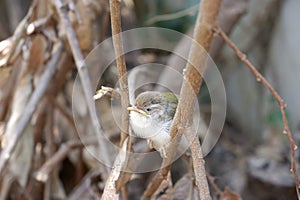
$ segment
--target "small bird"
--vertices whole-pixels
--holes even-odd
[[[167,157],[166,153],[166,149],[169,144],[171,139],[170,133],[170,128],[177,108],[178,100],[175,94],[168,92],[147,91],[142,93],[137,96],[134,106],[127,108],[130,112],[130,123],[135,135],[141,138],[147,139],[150,147],[155,149],[160,153],[162,157]],[[180,150],[186,150],[188,147],[188,143],[184,135],[181,139],[179,146]]]

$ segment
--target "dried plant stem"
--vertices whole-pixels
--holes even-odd
[[[193,125],[183,130],[186,137],[190,145],[191,153],[192,154],[193,168],[195,177],[195,181],[199,191],[199,193],[202,189],[203,185],[208,185],[207,182],[207,180],[205,168],[205,163],[202,152],[201,146],[199,141],[197,137],[195,137],[197,134],[195,130]],[[209,192],[208,194],[204,194],[206,195],[210,195]]]
[[[215,182],[215,178],[212,176],[208,174],[207,173],[207,177],[210,183],[210,184],[215,191],[216,195],[221,196],[222,195],[222,191],[221,190],[217,185]]]
[[[167,165],[158,171],[156,175],[153,177],[151,181],[148,185],[141,199],[143,200],[147,200],[152,198],[151,197],[159,187],[163,180],[167,178],[167,175],[170,169],[171,165]]]
[[[12,183],[16,180],[15,179],[11,174],[9,174],[5,176],[1,182],[1,189],[0,198],[1,200],[8,199],[9,192],[11,188]]]
[[[153,25],[155,23],[163,21],[167,21],[172,20],[186,16],[191,14],[191,13],[195,14],[199,7],[198,3],[197,5],[195,5],[186,9],[178,11],[178,12],[168,14],[158,15],[155,16],[151,18],[144,23],[147,25]]]
[[[6,56],[5,62],[1,63],[0,66],[0,68],[2,64],[5,66],[9,65],[16,52],[15,52],[20,41],[25,35],[26,31],[26,27],[28,26],[31,16],[32,18],[33,13],[37,6],[38,2],[38,0],[34,0],[31,5],[26,15],[16,28],[12,37],[12,45],[10,49],[9,48],[9,52]]]
[[[151,181],[143,195],[142,199],[150,199],[154,191],[158,188],[162,181],[167,175],[173,158],[176,151],[175,150],[183,133],[177,130],[183,130],[189,127],[191,123],[192,115],[198,92],[199,92],[202,81],[201,74],[204,74],[206,62],[208,55],[208,51],[210,47],[213,36],[212,28],[215,26],[215,21],[218,15],[219,9],[221,4],[221,0],[203,0],[200,5],[199,12],[196,23],[193,37],[195,41],[192,45],[189,54],[189,58],[185,70],[184,81],[181,88],[180,98],[174,119],[170,131],[171,136],[173,140],[167,151],[167,158],[163,160],[162,166],[164,166]],[[201,157],[197,157],[193,154],[194,166],[195,170],[201,174],[195,174],[197,184],[201,200],[206,199],[211,199],[210,195],[203,161]],[[192,143],[193,152],[199,151],[201,147],[199,143]]]
[[[125,157],[125,165],[128,161],[128,151],[131,151],[131,139],[126,140],[129,132],[129,112],[127,109],[129,105],[129,101],[128,82],[126,66],[124,52],[122,37],[121,18],[121,1],[117,0],[110,0],[110,14],[111,20],[112,38],[116,59],[120,91],[121,98],[122,114],[121,137],[120,142],[120,146],[122,149],[124,144],[127,151]],[[131,178],[131,174],[122,171],[116,179],[114,183],[116,190],[121,189],[116,187],[122,182],[126,182]],[[122,199],[127,199],[127,190],[126,186],[121,188],[122,195]],[[109,185],[108,181],[105,188],[106,190]],[[115,170],[112,170],[110,177],[111,177]],[[121,150],[118,154],[122,154]],[[123,142],[127,141],[126,145]],[[117,159],[114,165],[118,162]]]
[[[39,83],[31,96],[28,102],[28,103],[24,109],[23,113],[19,120],[17,125],[13,128],[16,130],[12,131],[15,135],[12,140],[8,141],[7,145],[6,145],[1,153],[0,158],[0,174],[2,173],[9,159],[17,144],[17,143],[23,134],[25,132],[23,132],[31,117],[36,109],[48,86],[50,81],[52,78],[56,69],[56,65],[58,62],[61,56],[62,52],[62,45],[59,44],[58,50],[55,52],[52,58],[48,63],[43,74],[42,75],[39,81]]]
[[[117,0],[110,0],[110,9],[111,21],[112,37],[116,59],[117,67],[118,71],[118,75],[120,86],[121,91],[120,92],[121,96],[122,114],[121,140],[120,145],[121,147],[123,143],[128,134],[129,124],[129,112],[127,109],[129,105],[129,104],[128,81],[126,71],[126,66],[124,54],[123,44],[122,40],[121,17],[120,6],[121,8],[121,1]]]
[[[116,199],[120,199],[120,196],[117,190],[116,189],[116,183],[119,179],[120,175],[121,175],[123,166],[126,158],[125,158],[127,151],[127,146],[129,137],[127,137],[124,142],[114,162],[113,168],[112,169],[106,182],[101,199],[105,200]],[[125,198],[127,198],[126,195]]]
[[[232,49],[236,55],[250,70],[254,75],[255,76],[257,81],[262,83],[270,92],[273,95],[277,102],[280,108],[284,127],[283,133],[287,134],[287,135],[290,145],[291,168],[291,171],[294,177],[296,190],[298,198],[299,199],[300,199],[299,186],[298,174],[296,166],[295,156],[295,152],[297,148],[293,139],[288,123],[285,110],[286,106],[286,104],[279,94],[277,92],[264,77],[262,74],[257,71],[255,67],[247,58],[245,54],[241,52],[238,48],[229,38],[223,30],[219,27],[214,27],[214,32],[220,36],[226,42],[228,46],[232,48]]]
[[[47,119],[48,124],[48,128],[47,129],[49,130],[47,134],[46,135],[46,147],[47,145],[46,158],[47,160],[51,159],[55,151],[54,132],[54,118],[53,105],[51,105],[47,107],[48,121]],[[53,172],[48,174],[49,177],[45,183],[44,193],[43,198],[45,200],[50,200],[51,198],[51,187],[54,173]]]
[[[76,34],[68,15],[68,11],[67,6],[63,4],[62,0],[54,0],[54,3],[62,23],[66,29],[66,33],[67,37],[75,62],[79,75],[82,85],[89,112],[92,122],[95,131],[97,135],[103,135],[104,132],[100,124],[100,120],[98,115],[95,109],[95,106],[93,98],[93,91],[90,78],[88,69],[84,61],[84,58],[81,50],[79,44]],[[108,165],[112,164],[111,163],[105,142],[102,140],[98,140],[101,149],[101,153],[103,157],[104,162]],[[104,169],[108,170],[107,168]]]

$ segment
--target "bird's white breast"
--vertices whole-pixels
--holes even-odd
[[[153,120],[152,120],[150,116],[144,116],[140,114],[135,112],[131,112],[130,115],[130,122],[133,130],[136,136],[141,138],[150,139],[153,143],[155,149],[160,148],[163,146],[167,145],[167,144],[170,140],[170,136],[168,132],[165,131],[165,126],[164,128],[162,124],[159,124]],[[171,124],[171,120],[168,125]]]
[[[135,135],[138,137],[150,140],[152,142],[153,146],[156,150],[160,151],[169,145],[171,138],[168,131],[171,125],[172,121],[169,121],[163,124],[159,124],[155,121],[150,118],[150,116],[145,116],[135,112],[131,112],[130,115],[130,123]],[[180,149],[180,151],[185,151],[188,147],[189,145],[186,138],[183,136],[180,141],[178,149]]]

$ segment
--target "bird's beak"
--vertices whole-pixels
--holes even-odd
[[[135,107],[128,107],[127,110],[136,112],[146,116],[148,114],[146,112],[142,110]]]

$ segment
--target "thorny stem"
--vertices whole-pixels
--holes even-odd
[[[223,30],[219,27],[215,27],[214,26],[213,31],[221,37],[234,52],[239,59],[247,66],[254,75],[255,76],[257,81],[262,83],[270,92],[273,95],[277,102],[280,108],[284,127],[283,133],[287,134],[290,146],[291,168],[292,169],[290,169],[292,173],[294,178],[297,195],[299,200],[300,200],[299,186],[298,174],[296,166],[295,156],[295,152],[297,148],[293,139],[288,123],[285,110],[286,108],[286,104],[279,94],[277,92],[264,77],[247,58],[245,54],[241,52],[237,46],[233,43]]]

